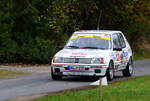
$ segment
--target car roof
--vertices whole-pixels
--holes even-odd
[[[104,34],[108,34],[119,33],[123,33],[121,31],[107,30],[80,30],[73,33],[75,33],[75,34],[79,33],[80,34],[102,34],[100,33]]]

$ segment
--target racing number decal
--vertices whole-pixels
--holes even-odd
[[[118,51],[116,54],[116,61],[120,61],[122,65],[123,61],[122,60],[123,58],[122,53],[121,55]]]
[[[120,53],[118,51],[116,54],[116,61],[120,61],[122,65],[123,61],[123,60],[127,61],[128,57],[127,58],[128,54],[127,52]]]

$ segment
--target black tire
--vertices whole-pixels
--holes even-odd
[[[110,61],[109,66],[106,72],[106,76],[108,81],[112,81],[114,78],[114,66],[112,61],[111,63]]]
[[[133,73],[133,65],[132,56],[129,60],[128,65],[127,63],[126,70],[125,68],[122,72],[123,76],[127,77],[131,77]]]
[[[62,76],[60,75],[55,75],[53,72],[53,68],[51,66],[51,76],[53,80],[61,80],[62,78]]]

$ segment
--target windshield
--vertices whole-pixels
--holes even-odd
[[[97,34],[74,34],[70,39],[66,45],[65,48],[72,49],[76,49],[80,48],[81,49],[108,49],[110,48],[109,43],[110,45],[110,35],[104,34],[99,34],[101,35]]]

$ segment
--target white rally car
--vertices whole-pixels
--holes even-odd
[[[109,81],[113,80],[116,71],[122,71],[124,77],[125,76],[130,76],[134,73],[133,72],[132,51],[129,44],[127,40],[121,31],[101,30],[83,30],[75,32],[73,34],[63,49],[56,53],[52,60],[51,67],[51,75],[54,80],[57,80],[62,79],[62,76],[106,76]]]

